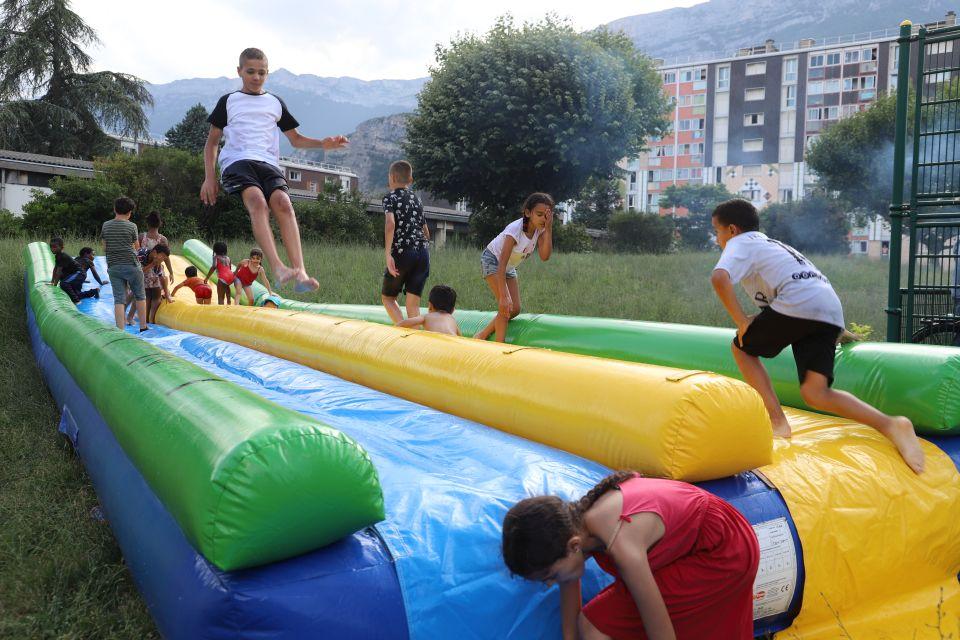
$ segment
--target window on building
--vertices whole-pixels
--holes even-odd
[[[743,152],[758,152],[763,150],[763,139],[744,139],[742,148]]]
[[[301,173],[299,170],[288,169],[288,180],[294,182],[298,182],[302,180]]]
[[[877,47],[872,47],[861,50],[861,62],[876,61],[878,58],[878,51]]]
[[[744,116],[744,126],[759,126],[764,124],[764,113],[751,113]]]
[[[765,96],[765,89],[761,87],[762,88],[747,88],[745,91],[745,101],[753,101],[764,100]]]
[[[631,188],[635,188],[637,181],[637,172],[631,172],[630,175],[630,184]]]
[[[868,249],[868,243],[865,241],[861,241],[860,243],[859,241],[860,251],[862,253],[867,253]]]
[[[824,84],[823,81],[816,81],[812,82],[809,82],[807,86],[807,95],[819,95],[823,93]]]
[[[648,208],[658,208],[659,206],[660,194],[647,194],[647,200]]]
[[[784,87],[783,106],[784,109],[796,108],[796,99],[797,89],[796,85],[789,85]]]
[[[928,55],[938,55],[953,52],[953,40],[934,43],[927,46]]]
[[[693,98],[692,102],[693,106],[704,106],[706,102],[706,94],[696,94],[691,97]]]
[[[839,79],[833,79],[824,81],[823,86],[824,86],[823,93],[836,93],[840,92],[841,85]]]
[[[673,156],[673,145],[665,145],[661,146],[655,147],[655,157],[669,157]]]
[[[678,101],[678,105],[682,107],[685,106],[690,106],[692,99],[692,95],[684,95],[679,97]]]
[[[706,79],[707,71],[707,67],[698,67],[685,69],[680,71],[680,82],[688,82],[704,80]]]
[[[891,67],[896,68],[899,62],[899,44],[893,44],[891,54]]]
[[[779,201],[782,203],[788,203],[793,201],[793,190],[789,188],[779,189]]]
[[[841,60],[841,56],[840,52],[832,52],[826,54],[826,66],[834,66],[839,65]]]
[[[829,107],[825,107],[811,108],[807,110],[807,121],[836,120],[839,116],[839,106],[831,106]]]
[[[730,82],[730,66],[722,66],[717,68],[717,85],[716,87],[718,91],[725,91],[729,90]]]
[[[808,67],[812,68],[820,67],[824,66],[824,54],[819,54],[815,55],[810,55]]]
[[[845,52],[844,57],[844,64],[858,63],[860,60],[860,50],[856,50],[854,51],[849,51]]]
[[[795,83],[797,81],[798,71],[798,58],[788,58],[784,60],[783,73],[783,84]]]
[[[634,195],[628,195],[628,208],[634,208],[635,204]]]
[[[819,139],[820,135],[810,135],[806,137],[806,149],[809,150]]]
[[[676,83],[676,72],[672,71],[663,73],[663,80],[664,84],[672,84]]]
[[[687,131],[702,130],[704,127],[705,119],[685,119],[678,122],[678,131]]]
[[[309,190],[313,192],[317,192],[318,190],[318,185],[316,181],[313,181],[309,182]]]
[[[766,73],[766,62],[755,62],[753,63],[747,63],[745,71],[746,76],[762,75]]]

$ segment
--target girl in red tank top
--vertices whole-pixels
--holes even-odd
[[[238,267],[234,273],[235,277],[234,285],[237,293],[237,298],[239,301],[241,289],[246,296],[247,304],[254,304],[254,297],[252,287],[253,282],[259,278],[262,284],[266,287],[268,294],[272,295],[272,291],[264,270],[262,266],[263,254],[258,247],[252,248],[248,259],[242,260]]]
[[[503,557],[510,572],[528,579],[560,584],[563,639],[615,639],[698,640],[703,639],[748,640],[753,637],[752,609],[753,587],[759,560],[759,547],[753,528],[736,509],[721,499],[690,484],[669,480],[644,478],[633,472],[618,472],[604,479],[576,503],[568,503],[553,495],[526,499],[511,508],[503,522]],[[585,605],[581,606],[580,579],[589,556],[615,580]]]

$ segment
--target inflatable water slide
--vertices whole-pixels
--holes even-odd
[[[733,374],[728,331],[601,319],[531,316],[510,324],[509,344],[502,345],[385,326],[376,308],[310,305],[274,298],[277,308],[196,305],[185,288],[158,312],[158,324],[140,335],[115,329],[110,286],[76,306],[49,281],[53,260],[45,243],[32,243],[24,251],[28,325],[39,367],[62,413],[60,426],[85,464],[128,565],[162,635],[167,638],[543,639],[560,637],[557,592],[508,575],[499,554],[501,517],[518,499],[543,492],[575,499],[615,467],[694,482],[728,500],[752,523],[762,547],[754,600],[755,634],[783,638],[939,638],[960,633],[960,473],[960,349],[861,343],[838,356],[837,385],[912,419],[926,437],[927,472],[914,476],[887,441],[868,427],[803,409],[791,363],[780,358],[771,370],[796,432],[792,441],[774,441],[759,397]],[[609,580],[592,562],[583,581],[587,598]],[[201,243],[189,241],[183,253],[204,266],[210,257]],[[489,315],[458,311],[455,315],[467,333]],[[174,256],[178,282],[189,262]]]

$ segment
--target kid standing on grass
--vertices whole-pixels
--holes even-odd
[[[343,147],[349,141],[343,136],[315,139],[301,135],[297,130],[299,123],[288,111],[283,101],[262,89],[269,73],[267,57],[260,49],[248,48],[241,52],[237,72],[243,83],[242,89],[221,97],[208,120],[211,125],[204,151],[205,178],[201,191],[201,201],[210,206],[217,201],[218,187],[215,170],[221,136],[227,139],[219,155],[223,188],[226,193],[239,193],[250,216],[254,236],[268,258],[276,288],[292,280],[298,293],[316,290],[320,284],[307,273],[303,260],[299,229],[294,210],[287,192],[287,184],[279,162],[279,133],[284,132],[294,148],[319,148],[330,150]],[[271,211],[276,219],[292,267],[284,265],[277,252],[269,218]]]
[[[259,248],[255,247],[250,250],[249,258],[242,260],[234,273],[234,285],[236,292],[236,298],[239,304],[241,297],[241,290],[246,296],[249,305],[254,304],[254,299],[252,285],[255,280],[259,279],[272,296],[272,291],[264,270],[262,266],[263,254]]]
[[[564,640],[700,639],[749,640],[753,637],[752,611],[753,588],[759,561],[759,545],[752,527],[734,507],[700,488],[680,481],[644,478],[625,470],[606,477],[576,503],[568,503],[555,496],[530,497],[516,504],[504,517],[502,551],[509,572],[527,579],[560,585],[562,631]],[[616,580],[585,605],[581,606],[580,580],[589,557]]]
[[[227,254],[228,250],[225,242],[215,242],[213,246],[213,262],[204,279],[202,284],[207,284],[212,274],[216,271],[218,278],[216,285],[217,286],[218,304],[223,306],[225,298],[227,306],[231,304],[231,285],[233,285],[236,277],[232,270],[232,264]],[[239,304],[239,297],[236,302]]]
[[[817,410],[831,413],[872,426],[892,441],[909,467],[918,474],[924,470],[924,455],[909,418],[888,416],[846,392],[831,389],[836,346],[844,326],[841,303],[829,282],[811,262],[796,250],[759,232],[759,215],[753,204],[736,198],[722,203],[713,211],[712,222],[722,254],[711,276],[712,286],[738,328],[731,351],[744,378],[760,395],[770,416],[774,435],[790,438],[791,430],[768,375],[759,358],[773,358],[788,346],[792,347],[798,371],[801,395],[806,403]],[[738,281],[762,310],[755,316],[747,316],[736,297],[734,286]]]
[[[185,286],[191,289],[194,293],[197,304],[208,305],[211,303],[212,292],[206,281],[198,277],[198,272],[195,266],[190,266],[185,269],[185,280],[173,288],[170,295],[174,297],[180,288]]]
[[[417,315],[403,320],[396,325],[400,327],[412,328],[422,326],[427,331],[459,336],[461,335],[459,327],[452,315],[454,311],[456,300],[456,292],[451,287],[444,285],[435,285],[430,292],[428,301],[428,313],[424,315]]]
[[[552,251],[553,200],[550,195],[543,193],[532,193],[523,204],[523,217],[509,224],[484,250],[481,256],[481,272],[498,303],[497,316],[473,337],[484,340],[494,333],[496,342],[504,342],[508,323],[520,313],[521,303],[516,267],[536,249],[542,261],[550,259]]]
[[[145,293],[142,266],[137,256],[139,245],[136,225],[129,220],[136,205],[132,199],[123,196],[116,199],[114,205],[114,218],[103,223],[101,232],[108,269],[108,275],[114,297],[115,324],[119,329],[124,330],[124,305],[126,290],[128,285],[135,298],[141,333],[147,330]]]
[[[388,182],[391,192],[384,196],[382,203],[385,219],[384,243],[386,268],[384,273],[381,294],[382,303],[394,324],[399,324],[404,318],[397,302],[397,297],[405,291],[405,305],[408,319],[420,315],[420,300],[429,272],[429,231],[424,218],[422,202],[410,189],[413,181],[412,168],[407,161],[396,161],[389,166]]]

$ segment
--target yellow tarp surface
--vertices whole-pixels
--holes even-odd
[[[960,588],[956,577],[960,566],[960,475],[952,461],[935,446],[925,441],[926,471],[918,477],[905,465],[892,444],[872,428],[838,418],[784,408],[795,431],[791,441],[775,440],[774,463],[760,469],[780,490],[792,514],[802,545],[806,574],[802,610],[790,628],[776,635],[778,639],[828,640],[898,640],[960,638]]]
[[[693,481],[723,477],[770,462],[772,447],[770,424],[759,397],[744,383],[707,372],[694,372],[492,343],[306,313],[259,308],[175,303],[161,306],[157,320],[170,327],[237,343],[385,392],[601,462],[614,468],[633,468],[650,475]]]

